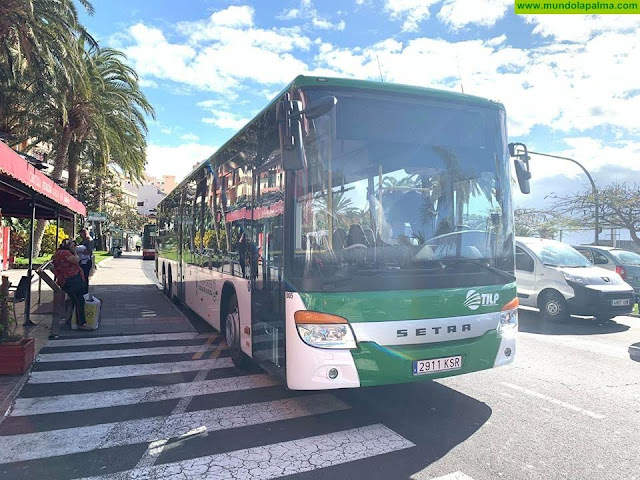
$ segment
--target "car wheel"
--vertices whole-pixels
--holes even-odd
[[[568,318],[568,312],[566,300],[564,298],[560,293],[553,291],[548,291],[543,294],[539,303],[540,309],[543,319],[553,321],[564,320]]]
[[[240,344],[241,340],[241,334],[240,329],[238,304],[236,295],[234,293],[230,298],[226,311],[225,324],[225,339],[228,347],[231,354],[231,358],[235,366],[244,370],[248,365],[249,361],[249,357],[242,352]]]

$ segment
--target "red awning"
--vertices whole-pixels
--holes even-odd
[[[0,179],[4,178],[10,181],[2,183],[7,183],[17,187],[26,187],[31,193],[35,193],[49,200],[57,206],[62,207],[65,213],[73,213],[86,216],[86,208],[82,203],[59,186],[51,179],[39,171],[20,156],[4,143],[0,142]],[[0,204],[0,208],[8,210],[6,214],[11,215],[13,208],[7,209],[8,206]],[[17,181],[18,185],[14,185]],[[20,203],[24,203],[24,199]]]

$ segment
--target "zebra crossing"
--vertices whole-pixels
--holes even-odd
[[[413,448],[414,444],[387,426],[354,414],[350,405],[331,392],[289,392],[279,381],[257,369],[242,372],[233,366],[221,337],[214,334],[184,333],[51,340],[41,351],[30,378],[9,414],[0,425],[0,478],[24,478],[159,479],[164,478],[263,479],[317,472],[341,465]]]

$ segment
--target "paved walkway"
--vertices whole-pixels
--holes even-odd
[[[154,261],[142,261],[141,254],[131,253],[124,253],[122,257],[108,259],[99,266],[91,279],[90,292],[103,301],[100,327],[95,331],[72,331],[69,325],[60,324],[59,331],[60,338],[93,337],[107,335],[145,334],[179,332],[196,332],[189,320],[162,294],[153,272]],[[32,284],[32,302],[31,317],[37,326],[24,326],[24,307],[19,305],[17,311],[18,318],[16,331],[18,335],[36,338],[36,355],[47,342],[51,330],[53,293],[43,281],[39,294],[39,285],[36,279]],[[0,376],[0,415],[4,415],[29,374],[13,376]],[[27,270],[9,270],[0,274],[8,276],[13,285],[17,285],[22,275],[26,275]]]

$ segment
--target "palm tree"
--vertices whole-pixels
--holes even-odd
[[[34,137],[33,130],[37,130],[41,116],[37,114],[40,105],[47,98],[52,86],[60,88],[64,83],[68,83],[80,73],[82,66],[74,45],[77,37],[85,38],[91,44],[96,44],[79,23],[77,11],[73,0],[1,0],[0,9],[0,130],[12,138],[11,144],[17,144]],[[93,14],[93,6],[86,0],[78,0],[89,14]]]
[[[144,172],[147,128],[145,116],[155,117],[154,110],[140,89],[137,75],[133,69],[124,63],[125,54],[113,49],[95,49],[87,55],[87,82],[81,82],[76,92],[70,92],[66,104],[68,121],[63,125],[61,140],[57,150],[55,168],[62,170],[67,156],[69,176],[68,187],[73,192],[77,191],[77,178],[78,166],[81,160],[82,148],[68,149],[73,144],[81,144],[89,140],[92,145],[92,155],[102,160],[95,163],[103,170],[112,162],[119,166],[125,175],[134,180],[140,180]]]
[[[69,172],[68,189],[75,194],[78,186],[78,171],[81,164],[86,163],[97,177],[98,191],[109,164],[116,164],[126,176],[134,180],[141,180],[146,162],[146,115],[154,117],[154,110],[140,89],[137,75],[133,69],[124,63],[125,55],[115,49],[84,48],[85,42],[79,38],[75,47],[83,52],[84,74],[69,85],[61,97],[51,96],[46,108],[44,117],[56,119],[50,127],[50,141],[54,146],[52,179],[60,180],[65,166]],[[44,222],[39,222],[36,232],[36,251],[44,228]]]

